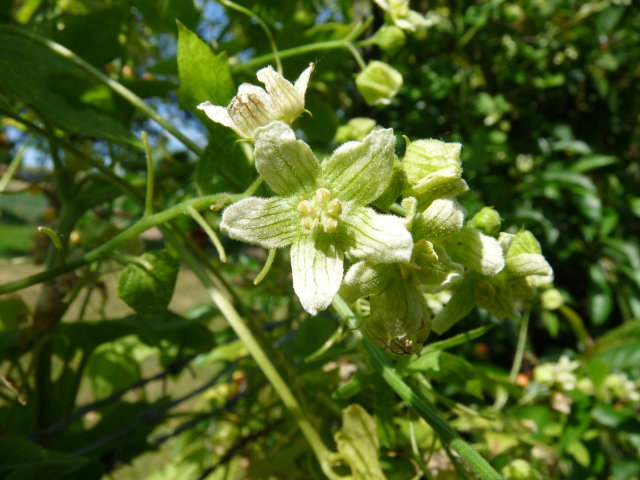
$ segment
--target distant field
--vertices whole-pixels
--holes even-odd
[[[8,223],[0,222],[0,257],[13,257],[27,254],[31,249],[33,237],[36,233],[36,227],[31,225]]]

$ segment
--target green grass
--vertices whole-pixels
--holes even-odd
[[[33,237],[36,233],[36,229],[33,225],[17,224],[0,222],[0,257],[13,257],[17,255],[23,255],[27,253],[31,250]]]

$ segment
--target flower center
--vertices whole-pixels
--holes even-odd
[[[338,199],[331,199],[331,195],[330,191],[324,188],[320,188],[315,193],[311,200],[305,200],[300,202],[297,209],[301,214],[301,223],[302,227],[308,230],[315,230],[318,226],[322,226],[323,230],[328,233],[334,232],[338,224],[337,219],[342,212],[342,205]]]

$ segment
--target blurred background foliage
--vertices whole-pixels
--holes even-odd
[[[247,0],[241,3],[269,26],[283,58],[285,76],[293,80],[311,61],[317,64],[306,98],[310,114],[297,122],[301,135],[321,154],[333,150],[338,129],[354,117],[367,117],[412,139],[431,138],[462,142],[464,174],[472,190],[461,199],[471,216],[486,204],[498,209],[506,225],[533,230],[554,270],[561,297],[534,304],[521,369],[509,377],[521,323],[506,321],[469,343],[427,346],[422,354],[395,364],[415,389],[432,401],[507,478],[631,478],[640,476],[640,430],[637,395],[640,357],[640,5],[625,0],[411,1],[411,8],[427,18],[429,27],[402,34],[402,40],[392,46],[371,40],[392,19],[372,1]],[[44,235],[34,235],[36,225],[52,226],[64,239],[70,257],[97,247],[124,229],[141,214],[146,163],[139,139],[141,130],[149,131],[157,177],[156,204],[165,208],[201,193],[244,190],[255,177],[232,134],[197,117],[193,107],[205,98],[226,105],[240,82],[255,82],[255,70],[274,61],[258,21],[223,2],[184,0],[0,0],[0,173],[12,180],[0,188],[0,276],[2,284],[60,263]],[[171,235],[182,235],[201,262],[212,256],[207,239],[187,216],[175,219],[168,232],[129,242],[118,254],[42,288],[0,297],[0,374],[0,478],[136,478],[323,478],[309,450],[264,377],[189,272],[181,271],[170,309],[142,317],[116,298],[115,276],[129,256],[166,245]],[[353,403],[363,404],[375,420],[380,445],[371,445],[387,478],[464,478],[465,472],[425,423],[401,404],[348,336],[318,352],[340,324],[329,312],[309,319],[292,298],[287,261],[282,257],[259,289],[251,283],[265,258],[262,251],[225,241],[231,259],[224,267],[212,257],[222,283],[231,283],[252,322],[328,443],[340,428],[342,409]],[[361,67],[348,50],[332,43],[357,32],[355,43],[365,61],[381,59],[403,74],[403,86],[387,108],[367,106],[353,80]],[[100,80],[35,38],[54,40],[147,102],[197,145],[188,149]],[[193,44],[182,43],[191,71],[181,67],[176,20],[209,44],[215,56]],[[58,320],[43,337],[36,328],[48,294],[61,297],[48,313]],[[451,335],[496,321],[481,310],[455,328]],[[51,383],[42,391],[38,364],[50,359]],[[286,52],[306,44],[318,47],[290,56]],[[558,361],[563,353],[578,363]],[[217,214],[206,214],[215,226]]]

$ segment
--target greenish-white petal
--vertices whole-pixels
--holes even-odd
[[[330,236],[306,234],[295,240],[291,248],[291,262],[293,278],[293,287],[304,309],[311,314],[315,315],[328,307],[339,288],[343,277],[343,252],[332,243]]]
[[[231,205],[224,210],[220,225],[223,232],[234,239],[268,248],[280,248],[291,244],[301,233],[297,212],[284,200],[278,197],[268,199],[253,197],[249,197]]]
[[[358,205],[365,205],[375,200],[384,192],[390,181],[394,162],[396,158],[395,151],[395,137],[391,129],[382,129],[371,132],[362,142],[347,142],[334,151],[330,158],[322,164],[322,173],[319,180],[319,185],[328,189],[338,198],[342,201],[351,201]]]
[[[469,190],[468,186],[464,180],[460,178],[460,173],[453,166],[427,175],[418,184],[413,184],[407,183],[403,191],[403,196],[412,196],[416,198],[420,209],[424,209],[434,201],[439,198],[453,198]]]
[[[256,129],[267,124],[277,118],[270,98],[263,88],[253,85],[245,83],[239,86],[237,95],[232,100],[227,109],[229,115],[236,127],[235,129],[243,138],[252,139]]]
[[[207,115],[209,119],[226,127],[233,129],[237,133],[242,136],[246,136],[245,133],[239,130],[238,129],[228,113],[227,108],[211,104],[209,101],[206,101],[201,103],[196,107]]]
[[[310,148],[305,142],[296,139],[294,131],[285,123],[278,121],[257,130],[254,154],[256,167],[259,173],[277,195],[287,196],[312,189],[320,170],[320,165]]]
[[[433,331],[439,334],[443,333],[471,312],[475,304],[474,285],[475,282],[471,279],[466,278],[459,283],[452,296],[444,308],[434,317],[432,325]]]
[[[392,279],[400,280],[397,276],[397,271],[396,267],[390,264],[371,264],[361,261],[349,267],[344,277],[340,290],[340,294],[347,302],[351,303],[360,298],[381,293]]]
[[[553,271],[550,265],[542,255],[533,253],[525,253],[517,255],[508,255],[506,261],[506,267],[511,277],[515,278],[535,275],[536,276],[549,276],[553,275]]]
[[[437,199],[432,202],[426,210],[417,217],[414,226],[414,233],[417,238],[425,238],[431,240],[438,240],[445,239],[457,233],[463,226],[465,214],[464,209],[455,200],[449,199]]]
[[[364,336],[377,345],[398,354],[410,354],[415,352],[426,339],[430,331],[431,324],[429,311],[422,293],[416,288],[401,282],[394,282],[381,294],[370,297],[370,316],[363,319],[361,328]]]
[[[516,256],[522,254],[541,254],[541,249],[540,245],[531,232],[524,230],[525,231],[518,232],[512,239],[509,245],[507,253],[507,257]]]
[[[341,217],[338,235],[338,240],[345,251],[356,258],[365,260],[371,263],[383,263],[406,262],[410,260],[413,244],[413,238],[404,225],[403,219],[392,215],[379,214],[367,207],[356,207]]]
[[[453,260],[476,272],[489,276],[495,275],[501,271],[505,265],[505,261],[502,248],[499,242],[495,238],[487,236],[471,226],[465,226],[462,230],[448,240],[446,244],[447,251]]]
[[[270,66],[261,69],[256,73],[257,77],[265,86],[277,115],[276,119],[282,120],[289,123],[304,111],[304,96],[306,88],[306,82],[305,83],[305,88],[301,93],[287,80]],[[306,73],[306,81],[311,72]]]

